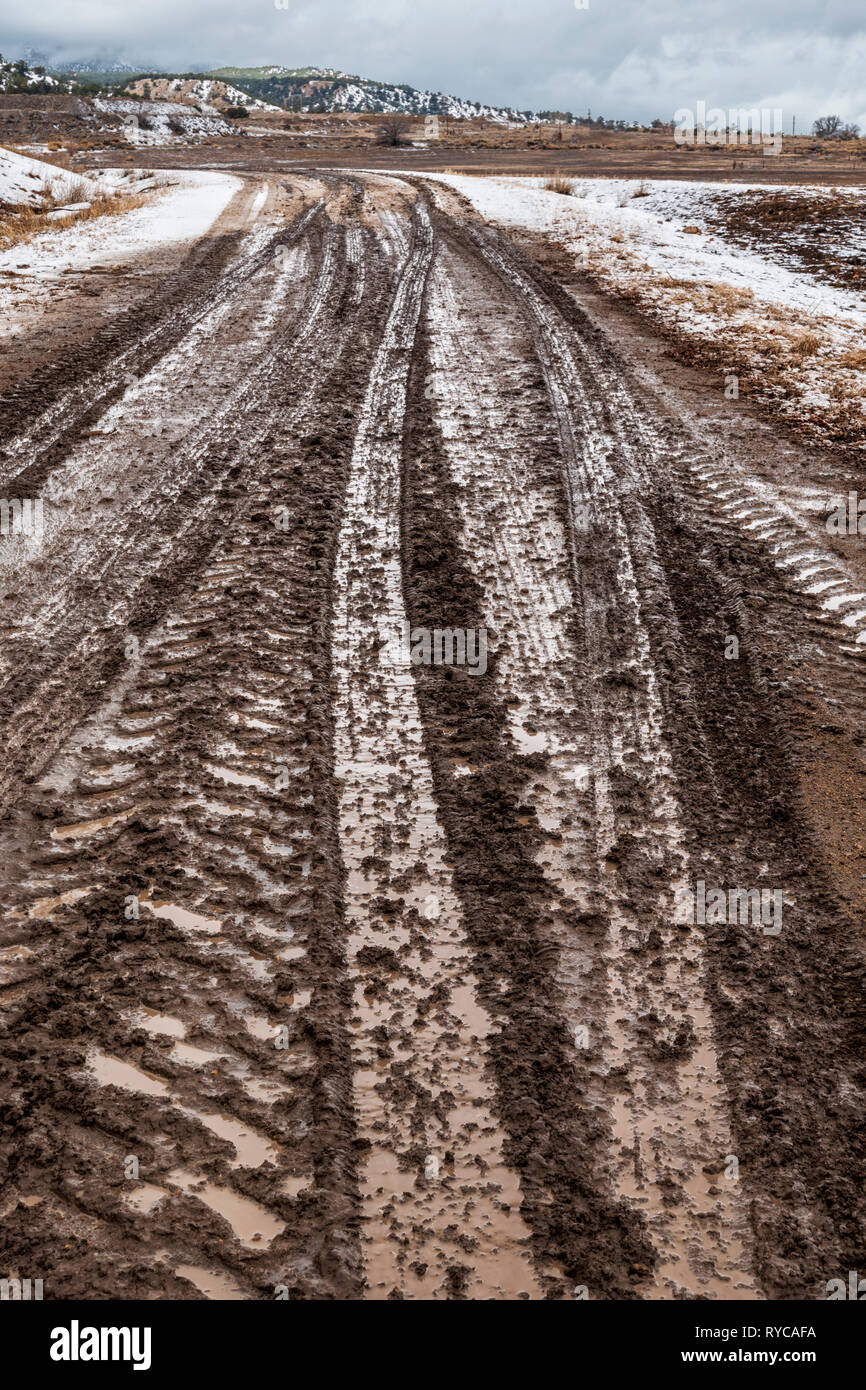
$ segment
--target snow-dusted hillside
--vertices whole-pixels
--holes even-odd
[[[43,67],[32,67],[24,59],[14,62],[5,61],[0,54],[0,93],[5,94],[24,92],[66,93],[72,89],[72,84],[50,74]]]
[[[125,90],[139,96],[149,95],[155,101],[183,101],[201,105],[212,111],[218,111],[233,106],[243,106],[251,110],[268,111],[280,111],[282,108],[256,98],[236,86],[219,79],[209,78],[150,77],[138,79],[129,84]]]
[[[98,181],[82,177],[58,166],[39,160],[24,157],[0,146],[0,205],[15,206],[36,206],[49,196],[62,199],[65,188],[74,189],[76,196],[94,197],[101,190]]]
[[[385,83],[344,73],[338,70],[310,67],[291,69],[277,66],[258,68],[227,68],[215,70],[208,76],[236,83],[260,99],[299,111],[400,113],[408,115],[441,115],[459,119],[484,118],[502,123],[534,123],[541,118],[530,112],[521,112],[470,101],[439,92],[416,89],[406,84]]]
[[[403,113],[409,115],[437,114],[457,119],[482,118],[500,123],[530,123],[536,120],[535,116],[464,100],[445,94],[388,84],[377,84],[350,81],[336,84],[328,95],[326,106],[329,111],[343,111]]]
[[[208,107],[201,111],[176,101],[152,101],[102,97],[93,99],[95,109],[104,113],[119,116],[123,119],[127,138],[132,143],[140,145],[163,145],[179,141],[188,142],[209,137],[234,133],[234,127],[221,117],[214,108]]]
[[[454,119],[482,118],[504,124],[533,124],[543,119],[539,114],[480,103],[437,91],[417,89],[407,84],[380,81],[316,66],[288,68],[278,64],[254,68],[225,67],[195,76],[158,72],[134,78],[125,89],[138,96],[147,95],[154,100],[181,100],[222,109],[234,105],[262,111],[346,112],[449,116]],[[16,64],[0,61],[0,92],[14,90],[74,92],[87,83],[101,82],[109,89],[116,89],[130,73],[147,73],[147,68],[118,63],[99,67],[95,61],[57,68],[32,67],[24,58]]]

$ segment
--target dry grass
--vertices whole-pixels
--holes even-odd
[[[856,348],[848,351],[841,357],[840,362],[843,367],[848,369],[860,371],[866,371],[866,349],[862,348]]]
[[[708,287],[708,295],[713,309],[719,310],[729,315],[752,306],[754,299],[754,291],[749,288],[740,288],[723,283]]]
[[[644,313],[664,334],[681,360],[714,372],[735,370],[740,378],[740,391],[773,417],[781,420],[818,446],[850,450],[859,457],[866,457],[866,427],[861,372],[866,372],[866,350],[852,326],[847,342],[839,342],[841,324],[829,334],[825,319],[795,307],[765,303],[751,288],[662,275],[628,257],[622,244],[622,234],[608,234],[603,247],[587,247],[569,252],[576,264],[598,284]]]
[[[574,186],[571,180],[558,175],[547,178],[543,186],[546,191],[550,191],[565,196],[572,196],[574,191]]]
[[[821,340],[818,335],[812,332],[805,332],[800,334],[791,341],[789,349],[793,356],[801,360],[816,355],[821,345]]]
[[[90,186],[87,180],[80,176],[71,175],[67,178],[59,178],[50,182],[48,186],[47,198],[53,208],[89,201]]]
[[[78,208],[60,217],[49,215],[55,210],[71,203],[84,201],[87,185],[80,179],[54,181],[44,193],[37,206],[20,205],[0,208],[0,250],[26,243],[44,232],[63,230],[77,224],[130,211],[143,205],[149,195],[102,192],[89,201],[86,207]]]
[[[765,303],[763,311],[766,317],[775,322],[784,323],[789,323],[793,321],[794,316],[791,310],[783,306],[770,303]]]

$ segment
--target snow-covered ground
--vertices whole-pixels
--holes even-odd
[[[97,180],[85,180],[94,190],[152,194],[139,208],[51,230],[0,252],[0,339],[18,333],[35,305],[47,303],[69,272],[124,263],[157,250],[192,241],[205,234],[242,184],[235,176],[209,169],[146,176],[127,170],[106,170]],[[3,151],[0,163],[0,199],[5,188],[15,193],[33,171],[44,181],[74,177],[65,170]]]
[[[425,179],[447,183],[466,198],[483,217],[506,228],[542,233],[560,244],[573,259],[576,267],[591,274],[602,286],[629,299],[666,328],[700,348],[712,345],[724,352],[733,374],[741,368],[757,391],[765,390],[777,399],[783,412],[821,430],[819,416],[828,424],[860,408],[866,394],[866,356],[862,337],[866,318],[866,295],[824,282],[771,239],[758,249],[746,249],[712,229],[719,218],[720,200],[764,191],[819,194],[827,190],[675,181],[571,179],[572,195],[545,190],[543,179],[425,174]],[[844,189],[837,192],[863,207],[863,191]],[[852,239],[851,251],[866,250],[866,233]]]
[[[10,150],[0,147],[0,202],[17,206],[24,204],[31,205],[50,193],[56,199],[63,196],[64,186],[95,198],[100,189],[99,181],[91,178],[83,178],[60,167],[43,161],[20,155]]]
[[[715,214],[718,198],[740,191],[803,191],[766,185],[725,185],[698,182],[579,179],[570,180],[575,192],[571,196],[547,191],[543,179],[448,176],[446,180],[472,201],[482,215],[501,224],[547,232],[563,239],[581,262],[590,264],[597,255],[638,261],[659,277],[673,277],[694,281],[696,285],[729,285],[753,293],[759,300],[852,323],[866,323],[866,298],[830,287],[801,272],[792,272],[770,257],[745,251],[707,228],[706,219]],[[684,227],[698,225],[701,232],[685,232]]]
[[[283,108],[252,97],[238,87],[221,80],[214,79],[156,78],[151,77],[130,83],[127,90],[142,95],[148,90],[154,100],[174,100],[180,97],[187,101],[203,104],[212,113],[219,113],[216,103],[221,102],[261,111],[282,112]]]
[[[94,98],[94,108],[106,114],[119,115],[124,121],[125,134],[130,143],[138,145],[164,145],[178,142],[185,143],[199,139],[235,134],[235,127],[212,108],[206,108],[203,113],[175,101],[148,101],[119,98]]]

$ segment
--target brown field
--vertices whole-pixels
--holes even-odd
[[[260,155],[285,154],[293,163],[350,168],[366,167],[374,155],[376,167],[522,176],[677,178],[747,182],[859,185],[866,181],[866,139],[823,144],[808,135],[785,136],[780,156],[750,145],[723,149],[677,147],[670,132],[607,132],[584,126],[548,125],[510,130],[485,120],[460,122],[441,118],[439,139],[422,148],[410,142],[424,142],[424,118],[411,118],[405,148],[382,148],[375,143],[381,117],[374,115],[253,113],[247,121],[237,123],[239,136],[214,139],[195,146],[201,159],[212,159],[218,149],[221,161],[257,169]],[[141,150],[130,150],[117,117],[102,117],[97,125],[82,97],[0,96],[0,143],[14,144],[43,139],[56,149],[103,161],[106,150],[119,162],[137,163]],[[179,144],[153,149],[154,158],[163,166],[189,164],[191,147]],[[269,134],[248,135],[250,128]]]

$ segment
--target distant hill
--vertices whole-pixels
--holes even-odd
[[[345,73],[338,70],[313,67],[292,68],[269,66],[254,68],[228,67],[211,70],[207,76],[239,84],[254,97],[290,110],[302,111],[403,113],[409,115],[442,115],[466,119],[482,117],[496,121],[525,123],[540,119],[533,113],[486,105],[439,92],[416,89],[407,84],[389,83]]]
[[[115,78],[127,74],[136,74],[144,70],[153,72],[157,70],[146,64],[132,65],[120,62],[109,62],[104,59],[92,58],[68,62],[53,70],[60,71],[73,75],[78,74],[85,75],[89,78],[93,75],[110,75]]]
[[[246,105],[251,108],[274,107],[288,111],[404,114],[414,116],[440,115],[458,119],[483,118],[501,123],[528,124],[553,118],[571,120],[571,113],[522,111],[484,104],[436,91],[417,89],[407,84],[384,82],[327,68],[311,66],[291,68],[280,65],[253,67],[226,66],[205,71],[200,64],[181,74],[98,55],[52,65],[34,60],[45,56],[30,52],[27,57],[14,64],[0,62],[0,91],[30,90],[35,91],[86,92],[123,89],[140,95],[145,84],[171,99],[187,97]]]
[[[40,64],[32,67],[25,58],[15,62],[7,61],[0,54],[0,93],[6,94],[18,92],[41,93],[65,93],[73,90],[74,84],[51,74]]]
[[[280,107],[261,100],[225,80],[211,77],[189,77],[149,76],[136,78],[125,85],[124,92],[129,94],[159,101],[177,101],[204,105],[219,110],[242,106],[250,110],[262,110],[279,111]]]

